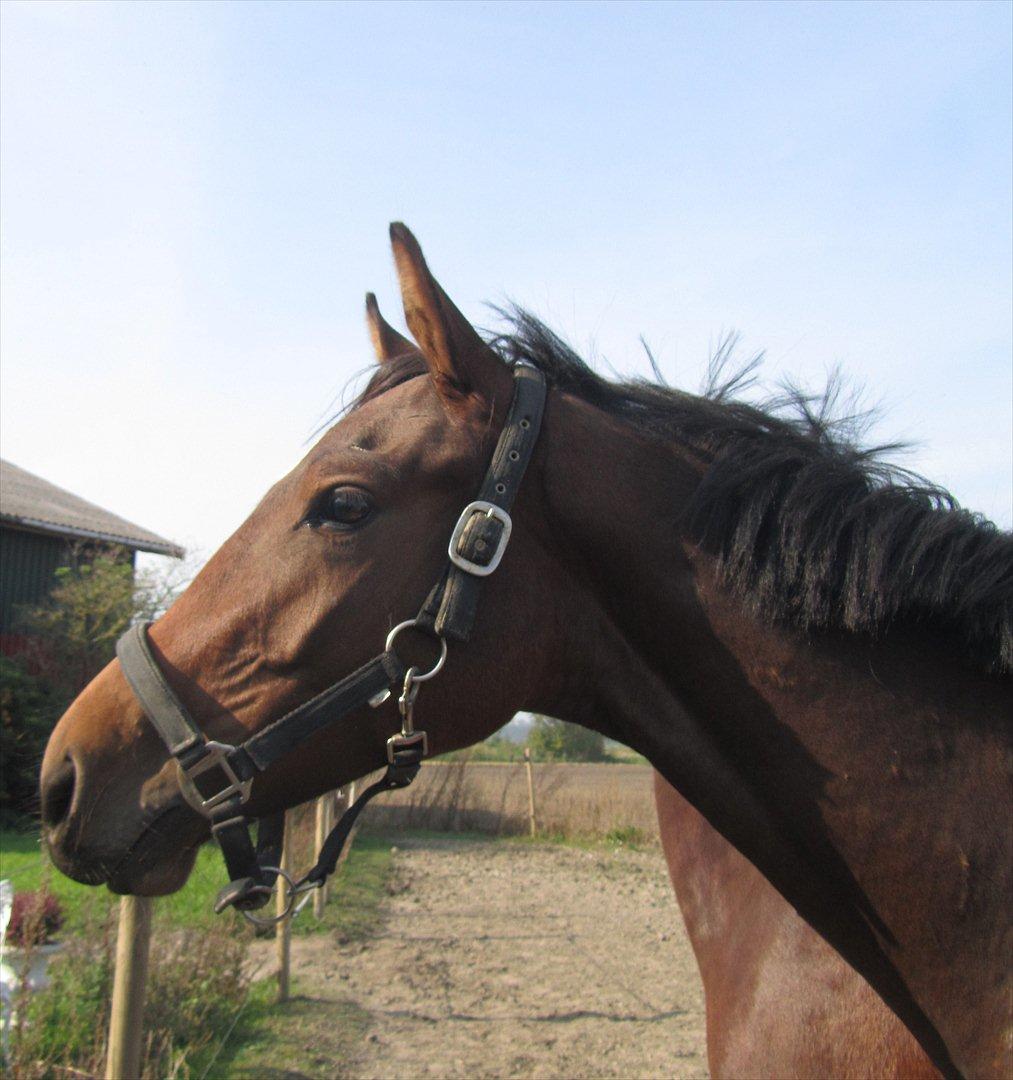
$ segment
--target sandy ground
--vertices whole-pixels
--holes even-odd
[[[699,978],[659,851],[592,850],[488,841],[426,840],[404,842],[397,850],[384,923],[367,942],[344,943],[302,938],[293,940],[292,972],[302,990],[320,1002],[350,999],[370,1016],[367,1032],[352,1060],[328,1063],[325,1045],[314,1046],[319,1074],[380,1077],[706,1077],[703,1001]]]

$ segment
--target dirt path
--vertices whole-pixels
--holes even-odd
[[[314,1049],[321,1076],[393,1077],[705,1077],[704,1016],[699,979],[659,852],[593,850],[499,842],[426,840],[405,842],[397,851],[385,925],[367,943],[333,944],[311,937],[293,941],[293,972],[302,990],[318,1001],[352,1001],[369,1015],[367,1033],[352,1061],[330,1062],[317,1032]]]

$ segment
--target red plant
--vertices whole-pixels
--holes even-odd
[[[46,943],[60,928],[64,922],[62,909],[55,895],[45,890],[17,893],[14,898],[6,935],[7,940],[16,947],[27,947]]]

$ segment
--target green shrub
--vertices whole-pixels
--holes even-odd
[[[71,564],[56,569],[52,589],[44,604],[19,612],[26,643],[24,657],[0,657],[0,762],[0,824],[14,824],[35,809],[39,767],[51,729],[72,700],[115,655],[115,642],[135,618],[152,619],[165,610],[183,586],[183,569],[177,566],[163,571],[134,573],[129,553],[119,548],[72,548],[68,554]]]
[[[600,762],[609,760],[604,735],[581,726],[545,716],[535,716],[527,744],[536,760],[547,761]]]
[[[242,1008],[250,986],[244,963],[249,942],[248,935],[194,930],[155,934],[149,964],[144,1028],[145,1040],[142,1077],[197,1077]],[[50,962],[51,985],[44,991],[18,994],[18,1015],[10,1045],[9,1074],[23,1080],[45,1080],[52,1077],[104,1075],[113,971],[115,933],[111,918],[92,935],[69,939],[66,950]]]
[[[54,581],[47,602],[22,613],[26,632],[35,644],[33,660],[51,685],[61,694],[67,704],[115,656],[115,643],[130,624],[136,610],[133,564],[119,551],[114,549],[93,556],[89,562],[74,558],[72,565],[60,567],[54,573]]]
[[[51,730],[64,704],[44,680],[29,673],[20,662],[5,656],[0,656],[0,758],[4,766],[0,770],[0,821],[10,825],[31,811],[36,802],[39,765]]]
[[[437,760],[450,761],[489,762],[515,762],[523,759],[523,749],[522,745],[496,733],[480,743],[444,754]]]
[[[15,995],[16,1022],[11,1033],[9,1052],[9,1075],[30,1080],[59,1075],[68,1068],[79,1068],[88,1075],[101,1075],[104,1064],[114,957],[112,918],[107,918],[104,923],[96,925],[89,936],[69,939],[62,954],[49,962],[50,985],[46,990],[32,993],[22,990]]]

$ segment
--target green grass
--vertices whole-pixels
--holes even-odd
[[[377,909],[389,875],[391,842],[380,837],[359,835],[346,861],[331,881],[331,897],[322,920],[316,920],[308,909],[293,924],[296,934],[335,931],[350,939],[360,936],[375,922]],[[87,931],[103,921],[119,898],[104,888],[79,885],[54,868],[33,834],[3,829],[0,833],[0,877],[11,879],[16,893],[46,887],[58,897],[64,912],[63,935]],[[156,900],[156,919],[167,928],[221,928],[225,933],[246,925],[234,911],[216,917],[212,908],[215,896],[226,881],[225,867],[217,847],[209,843],[200,849],[194,870],[183,890]]]
[[[3,829],[0,833],[0,878],[10,878],[16,893],[46,887],[56,895],[62,906],[65,920],[63,934],[76,933],[102,919],[109,908],[118,904],[119,898],[104,888],[81,885],[67,878],[56,869],[40,846],[36,834]],[[214,916],[211,905],[218,891],[225,882],[224,866],[216,847],[205,845],[199,852],[194,871],[185,887],[173,895],[159,899],[156,906],[157,918],[176,928],[208,927],[223,918]]]
[[[275,1002],[276,984],[272,976],[255,983],[217,1027],[213,1044],[197,1046],[187,1060],[188,1075],[240,1080],[254,1075],[269,1080],[302,1076],[338,1076],[341,1062],[353,1069],[356,1053],[370,1023],[370,1016],[349,999],[310,999],[294,979],[291,1001],[280,1005]],[[331,897],[322,920],[315,920],[309,907],[292,926],[296,935],[322,933],[352,940],[369,936],[382,926],[382,908],[391,878],[392,844],[433,841],[489,843],[494,838],[481,834],[412,831],[399,838],[388,834],[358,834],[348,858],[331,882]],[[64,904],[67,931],[94,929],[96,920],[118,900],[107,891],[78,885],[61,876],[49,863],[31,834],[0,831],[0,875],[12,878],[18,892],[48,884]],[[224,880],[224,867],[216,848],[208,845],[200,853],[195,871],[186,887],[174,896],[159,899],[155,916],[167,926],[236,935],[246,924],[233,914],[217,917],[211,912],[212,899]],[[571,846],[597,849],[636,846],[640,838],[634,829],[618,829],[604,839],[577,841],[558,836],[502,837],[503,843]]]
[[[336,1063],[351,1061],[369,1023],[369,1015],[348,999],[316,1000],[300,995],[298,980],[294,980],[291,1001],[281,1005],[275,1003],[276,983],[273,976],[254,983],[239,1001],[218,1000],[213,1042],[206,1043],[206,1032],[196,1044],[176,1043],[175,1054],[186,1054],[182,1076],[223,1078],[333,1076]],[[380,908],[386,895],[392,866],[391,841],[388,837],[359,835],[331,885],[331,895],[322,920],[315,919],[309,906],[293,925],[294,934],[335,934],[348,941],[375,934],[382,924]],[[18,892],[47,885],[62,901],[66,922],[61,936],[79,934],[78,947],[97,940],[98,926],[114,927],[109,917],[118,898],[102,889],[78,885],[55,871],[31,834],[4,830],[0,834],[0,875],[11,878]],[[156,918],[165,930],[190,928],[198,932],[193,947],[227,938],[250,933],[244,920],[234,913],[214,917],[210,906],[226,875],[218,850],[210,845],[201,850],[192,878],[180,893],[156,901]],[[60,1074],[57,1065],[67,1064],[58,1053],[67,1013],[93,1019],[101,1038],[108,979],[95,985],[79,980],[61,988],[64,998],[38,1018],[48,1029],[34,1031],[40,1038],[53,1026],[52,1039],[41,1041],[53,1068],[41,1068],[38,1075]],[[181,988],[174,986],[150,991],[158,995],[167,1026],[183,1006]],[[93,975],[96,966],[90,962],[84,970]]]
[[[370,1015],[348,999],[324,1000],[311,998],[302,993],[299,981],[294,979],[291,987],[292,997],[282,1005],[274,1002],[275,985],[272,979],[254,983],[245,1007],[231,1035],[213,1058],[210,1052],[193,1061],[193,1075],[199,1077],[205,1073],[216,1080],[275,1080],[311,1076],[334,1078],[345,1075],[341,1063],[351,1066],[370,1023]]]
[[[331,879],[329,900],[322,919],[316,920],[312,914],[312,901],[293,924],[293,932],[298,935],[320,932],[336,932],[342,939],[355,940],[366,936],[377,927],[380,918],[379,907],[385,895],[392,867],[391,839],[380,835],[364,835],[360,833],[356,837],[346,860]]]
[[[498,839],[508,843],[533,846],[559,846],[591,851],[596,850],[614,850],[622,848],[632,850],[640,850],[651,845],[650,839],[636,826],[624,826],[612,829],[604,835],[575,836],[560,832],[539,831],[534,838],[527,834],[517,835],[509,835],[498,838],[483,836],[483,840]]]
[[[293,925],[295,934],[334,932],[350,940],[366,935],[378,919],[378,910],[389,878],[391,863],[390,847],[399,840],[386,834],[359,833],[345,862],[331,881],[331,897],[322,920],[315,920],[308,908]],[[64,934],[74,934],[101,923],[119,899],[105,889],[80,885],[63,876],[52,865],[33,834],[0,829],[0,877],[12,879],[16,893],[46,887],[56,894],[64,910]],[[218,917],[212,911],[213,900],[226,879],[223,862],[217,848],[210,843],[201,849],[192,875],[183,890],[157,900],[155,917],[168,928],[220,928],[231,933],[240,926],[238,914],[230,912]],[[550,844],[584,847],[640,847],[645,839],[635,828],[616,829],[604,838],[573,839],[559,834],[540,834],[533,839],[526,836],[503,836],[503,842]],[[413,829],[404,839],[490,842],[492,836],[476,833],[445,833]]]
[[[248,1080],[252,1075],[267,1080],[306,1076],[338,1077],[345,1074],[335,1071],[341,1061],[350,1065],[370,1022],[370,1015],[348,999],[318,1000],[302,995],[298,978],[293,978],[290,1001],[279,1005],[275,1000],[276,982],[272,975],[252,985],[249,997],[233,1031],[223,1038],[223,1043],[195,1060],[194,1076],[210,1067],[209,1075],[222,1080]],[[368,937],[382,926],[380,908],[386,895],[392,867],[391,838],[361,834],[357,836],[346,860],[331,880],[330,897],[321,921],[312,917],[311,904],[293,924],[293,933],[299,936],[316,933],[334,934],[347,941]]]
[[[585,850],[611,850],[622,848],[637,850],[652,846],[650,838],[636,826],[622,826],[613,829],[604,835],[582,835],[574,836],[561,832],[540,830],[533,838],[529,833],[496,835],[477,831],[446,831],[427,829],[412,829],[394,837],[388,833],[367,833],[367,838],[376,841],[381,847],[413,842],[444,841],[459,843],[474,842],[485,844],[499,843],[526,846],[560,846]]]

